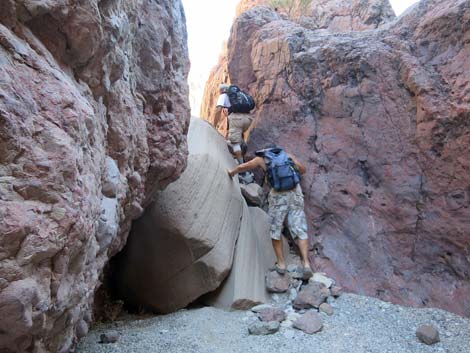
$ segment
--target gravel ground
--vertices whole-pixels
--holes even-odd
[[[339,299],[330,302],[336,312],[331,316],[321,315],[324,325],[323,330],[317,334],[309,335],[290,327],[281,327],[280,331],[272,335],[264,336],[252,336],[248,334],[248,324],[257,318],[249,311],[226,311],[209,307],[182,310],[168,315],[142,319],[127,319],[96,327],[80,343],[77,349],[78,353],[102,353],[106,352],[127,353],[204,353],[231,352],[250,353],[308,353],[402,353],[419,352],[470,353],[470,320],[438,309],[419,309],[407,308],[391,304],[373,298],[344,293]],[[416,330],[421,324],[431,324],[438,328],[442,341],[430,347],[418,341],[415,334]],[[109,331],[117,331],[121,336],[117,343],[99,344],[100,334]],[[279,302],[285,302],[283,298],[278,297]]]

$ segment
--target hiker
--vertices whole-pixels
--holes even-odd
[[[254,103],[253,98],[246,93],[242,91],[236,86],[223,83],[219,85],[219,92],[220,94],[216,106],[222,110],[222,114],[226,116],[228,121],[228,133],[226,137],[233,153],[239,164],[244,162],[243,157],[242,144],[244,144],[243,134],[247,131],[251,124],[253,119],[249,112],[254,108]],[[237,93],[242,99],[237,99],[242,103],[237,104],[233,104],[233,96],[237,97]]]
[[[268,196],[269,208],[268,212],[270,225],[270,235],[277,260],[273,269],[282,274],[286,273],[287,266],[284,258],[281,234],[285,220],[287,219],[287,226],[293,238],[298,238],[298,245],[300,250],[304,274],[304,278],[313,276],[308,259],[308,243],[307,224],[304,209],[304,199],[300,183],[300,175],[306,173],[306,168],[292,155],[287,153],[280,147],[274,145],[267,148],[255,152],[256,157],[248,162],[239,165],[228,173],[231,179],[236,174],[251,170],[259,167],[263,169],[271,188]]]

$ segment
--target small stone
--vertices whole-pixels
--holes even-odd
[[[318,314],[312,311],[309,311],[303,315],[298,319],[294,322],[293,327],[303,331],[304,332],[308,334],[312,334],[318,332],[322,329],[323,325],[322,321]]]
[[[323,289],[327,289],[323,283],[313,282],[302,288],[302,289],[298,294],[296,298],[293,303],[293,307],[298,310],[302,309],[317,308],[323,303],[325,302],[328,296]]]
[[[287,267],[287,271],[290,272],[301,272],[301,267],[295,264],[289,264]]]
[[[263,310],[264,309],[268,308],[272,308],[272,306],[268,304],[261,304],[256,306],[255,306],[250,309],[252,312],[257,313]]]
[[[431,325],[422,325],[417,329],[416,334],[417,338],[423,343],[424,343],[428,345],[432,345],[440,341],[439,334],[438,330],[433,326]]]
[[[327,287],[325,288],[329,288],[334,284],[334,280],[328,277],[323,273],[319,272],[317,272],[313,274],[313,276],[309,279],[309,283],[316,282],[322,283]]]
[[[293,278],[299,280],[303,280],[304,276],[304,274],[301,268],[300,267],[295,271],[290,272],[290,273],[292,277]]]
[[[289,300],[294,301],[297,296],[297,294],[298,294],[296,289],[294,288],[292,288],[290,289]]]
[[[286,292],[289,288],[290,282],[290,278],[289,274],[287,274],[281,275],[274,271],[269,271],[266,275],[265,281],[267,290],[270,292],[277,293],[281,293]]]
[[[88,324],[82,319],[83,320],[79,320],[76,326],[75,333],[76,331],[77,338],[81,338],[86,336],[89,330]]]
[[[258,316],[261,321],[264,321],[269,322],[274,321],[281,322],[286,319],[286,313],[282,310],[281,309],[272,307],[273,308],[267,308],[263,309],[258,312]]]
[[[332,306],[326,303],[322,303],[319,307],[319,310],[324,313],[328,315],[329,316],[333,315],[334,312]]]
[[[280,326],[279,322],[275,321],[267,322],[257,321],[250,325],[248,329],[249,334],[254,335],[265,335],[272,334],[278,331]]]
[[[334,285],[330,288],[331,294],[332,296],[336,298],[340,296],[342,293],[342,287]]]
[[[103,343],[106,344],[110,343],[114,343],[118,341],[120,336],[118,332],[116,331],[110,331],[100,335],[100,339],[99,343]]]
[[[240,184],[240,188],[243,196],[248,203],[255,206],[259,206],[262,205],[263,201],[263,191],[261,187],[257,184],[255,183],[251,183],[249,184]]]

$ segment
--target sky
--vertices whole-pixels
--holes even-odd
[[[190,101],[193,115],[199,116],[200,105],[205,84],[211,69],[217,64],[219,55],[224,44],[228,39],[235,14],[236,6],[240,0],[182,0],[185,11],[187,24],[189,54],[191,63],[191,68],[188,80],[190,88]],[[389,0],[397,16],[418,0]]]

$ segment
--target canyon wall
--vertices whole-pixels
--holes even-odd
[[[314,267],[329,274],[348,290],[407,305],[440,307],[470,317],[470,100],[470,44],[470,2],[462,0],[441,1],[423,0],[397,19],[389,15],[387,1],[369,1],[370,9],[354,10],[354,4],[363,6],[364,2],[335,7],[352,21],[336,21],[337,16],[327,15],[333,21],[291,17],[262,5],[263,1],[243,1],[231,32],[227,53],[213,71],[206,88],[201,116],[213,123],[217,116],[212,102],[217,93],[214,87],[224,79],[250,91],[256,99],[255,122],[250,134],[249,148],[251,152],[268,142],[278,143],[307,164],[308,171],[302,182],[313,250],[311,257]],[[337,1],[321,1],[323,8],[331,8]],[[378,14],[374,21],[366,20],[365,12]]]
[[[180,1],[68,0],[5,0],[0,3],[0,314],[0,352],[68,352],[77,339],[85,335],[92,320],[91,310],[94,292],[100,284],[100,275],[106,262],[124,246],[132,220],[140,216],[154,193],[176,178],[186,167],[187,148],[185,136],[189,121],[188,89],[186,79],[189,67],[184,10]]]

